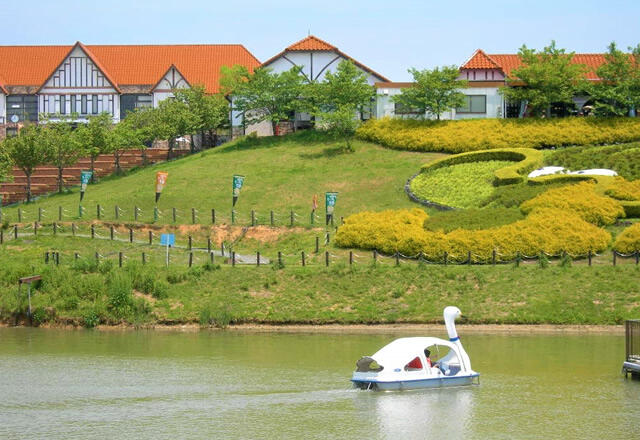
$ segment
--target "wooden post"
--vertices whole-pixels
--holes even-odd
[[[290,211],[290,227],[293,227],[294,225],[294,211],[292,211],[294,210]]]
[[[273,228],[274,224],[274,213],[272,209],[270,212],[270,224]]]
[[[353,251],[350,251],[349,254],[349,264],[350,266],[353,265]]]
[[[215,224],[216,222],[216,216],[215,209],[211,209],[211,220],[212,224]]]
[[[255,226],[255,210],[251,210],[251,225],[254,226]]]
[[[592,266],[592,253],[591,248],[588,252],[588,265],[591,266]]]
[[[207,239],[207,249],[208,253],[211,253],[212,244],[211,239],[209,236]]]
[[[95,237],[95,226],[96,225],[92,224],[90,230],[91,228],[91,238],[94,239]]]
[[[172,209],[172,214],[173,222],[175,223],[177,220],[177,212],[175,207],[173,208]]]
[[[195,208],[193,208],[191,209],[192,219],[192,224],[196,224],[196,212]]]
[[[495,265],[496,263],[496,251],[494,248],[492,251],[492,265]]]
[[[133,229],[131,228],[129,228],[129,242],[132,243],[133,243],[134,239],[133,233]]]
[[[115,213],[115,219],[118,220],[119,218],[119,209],[118,205],[115,205],[114,209]]]
[[[52,226],[53,230],[53,234],[54,236],[57,235],[57,223],[55,222],[53,222]]]
[[[71,227],[72,231],[72,236],[75,236],[76,234],[76,227],[75,223],[72,223]]]
[[[44,259],[45,264],[48,264],[49,260],[49,252],[47,252],[49,251],[45,252]]]
[[[214,253],[212,252],[209,253],[210,259],[210,263],[213,264],[214,264]]]
[[[42,222],[42,217],[43,209],[39,207],[38,210],[38,222]]]
[[[616,266],[616,259],[617,255],[615,250],[612,251],[613,257],[613,266]]]
[[[221,256],[225,257],[223,256],[225,256],[225,252],[224,243],[221,243]]]
[[[375,248],[373,251],[373,262],[375,266],[377,263],[377,251]]]
[[[521,258],[521,256],[519,250],[516,254],[516,267],[519,267]]]
[[[34,230],[34,235],[37,236],[38,224],[38,222],[34,222],[33,228]]]
[[[100,220],[101,218],[101,209],[100,204],[97,204],[96,213],[97,211],[97,219]]]
[[[636,250],[635,253],[635,263],[637,266],[640,262],[640,251]]]
[[[2,245],[4,241],[4,232],[1,228],[0,230],[0,245]]]
[[[120,250],[119,254],[118,252],[119,267],[122,267],[123,261],[123,254]]]
[[[134,206],[134,219],[137,223],[138,219],[139,213],[139,208],[136,206]]]
[[[58,220],[61,221],[63,220],[63,210],[62,206],[59,206],[58,212],[59,216],[58,214]]]
[[[282,255],[281,251],[278,251],[278,263],[279,267],[283,267]]]
[[[327,251],[325,251],[325,264],[328,268],[329,264],[329,252]]]
[[[400,254],[398,250],[395,255],[396,262],[396,266],[399,266],[400,264]]]
[[[448,254],[445,250],[443,257],[444,265],[447,265],[448,263]]]
[[[256,264],[258,268],[260,265],[260,253],[258,250],[256,253]]]
[[[191,250],[192,250],[192,237],[190,234],[188,237],[188,249]]]
[[[145,265],[146,263],[146,253],[144,252],[142,252],[142,264]]]
[[[14,239],[18,239],[18,225],[16,225],[18,224],[14,225]]]
[[[114,232],[114,227],[112,224],[110,227],[110,239],[113,240],[114,240],[114,236],[115,230]]]
[[[471,251],[468,251],[468,255],[467,262],[468,265],[471,265]]]
[[[59,266],[59,260],[60,260],[59,256],[59,252],[57,250],[55,253],[55,260],[56,266]]]
[[[326,234],[326,244],[329,244],[330,240],[330,235],[328,231]]]
[[[189,267],[192,267],[193,261],[193,252],[190,252],[189,255],[189,264],[188,262]]]
[[[96,263],[99,263],[99,253],[97,252],[95,252],[95,257]]]
[[[231,214],[231,223],[232,225],[235,224],[235,211],[236,210],[232,209]]]
[[[233,267],[235,267],[236,259],[236,253],[237,252],[233,251],[231,252],[232,266]]]
[[[319,253],[319,238],[317,235],[315,238],[315,252],[316,254]]]
[[[303,268],[306,264],[305,257],[305,253],[303,250],[301,253],[301,261]]]
[[[149,231],[148,234],[149,245],[152,245],[153,243],[153,232],[151,231]]]

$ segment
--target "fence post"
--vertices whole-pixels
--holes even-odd
[[[592,253],[591,248],[588,252],[588,265],[591,266],[592,264]]]
[[[123,254],[121,251],[118,253],[119,263],[119,267],[122,267],[123,259]]]
[[[75,223],[72,223],[71,227],[72,229],[72,236],[75,236],[76,234],[76,227]]]
[[[119,209],[118,205],[115,205],[114,209],[115,215],[115,219],[118,220],[119,218]]]
[[[211,209],[211,218],[212,224],[215,224],[216,222],[216,216],[215,209]]]
[[[208,253],[211,253],[211,249],[212,245],[211,239],[209,236],[207,239],[207,249]]]
[[[235,224],[235,211],[236,210],[232,209],[231,214],[231,223],[232,225]]]
[[[153,232],[151,231],[149,231],[148,234],[149,245],[152,245],[153,243]]]
[[[444,266],[445,265],[449,264],[448,263],[448,253],[445,251],[443,255]]]
[[[4,232],[1,228],[0,230],[0,245],[2,245],[4,241]]]
[[[79,253],[75,252],[74,254],[74,258],[76,262],[79,258]]]
[[[377,251],[375,248],[373,251],[373,264],[376,265],[377,263]]]
[[[258,268],[260,265],[260,253],[258,250],[256,253],[256,264]]]
[[[145,265],[146,263],[146,256],[145,252],[142,252],[142,264]]]
[[[516,267],[519,267],[521,259],[521,255],[519,251],[516,254]]]
[[[99,258],[100,256],[98,252],[95,252],[95,257],[96,263],[100,264],[99,263]]]
[[[400,264],[400,260],[399,259],[400,255],[398,250],[395,255],[396,265],[397,266],[401,265]]]
[[[63,210],[62,206],[59,206],[58,212],[59,216],[58,214],[58,220],[61,221],[63,220]]]
[[[327,251],[325,251],[325,264],[328,268],[329,264],[329,252]]]
[[[350,266],[353,265],[353,251],[350,251],[349,254],[349,264]]]
[[[315,210],[312,210],[310,216],[310,224],[313,225],[314,225],[315,221]]]
[[[492,265],[495,265],[496,263],[496,251],[494,248],[492,251]]]
[[[613,266],[616,266],[616,259],[617,255],[615,250],[612,250],[613,256]]]
[[[282,255],[281,251],[278,251],[278,265],[279,267],[283,267],[282,259]]]
[[[232,267],[235,267],[236,259],[236,252],[234,251],[232,251],[231,254],[232,263]]]
[[[196,224],[196,212],[195,208],[193,208],[191,209],[192,219],[192,224]]]
[[[214,253],[212,252],[209,253],[210,257],[210,263],[213,264],[214,264]]]
[[[640,253],[637,249],[635,252],[635,263],[637,266],[640,262]]]
[[[188,262],[189,267],[192,267],[193,261],[193,252],[190,252],[189,255],[189,264]]]
[[[53,230],[53,234],[54,236],[57,235],[57,223],[55,222],[53,222],[52,226]]]
[[[159,219],[159,210],[157,206],[155,206],[154,209],[154,222],[157,222]]]
[[[91,226],[91,238],[94,239],[95,237],[95,226],[93,223]]]
[[[177,211],[175,207],[173,208],[172,209],[172,213],[173,223],[176,223],[177,219]]]
[[[129,228],[129,242],[132,243],[133,243],[134,240],[132,239],[134,238],[133,235],[133,229],[131,228]]]
[[[326,243],[324,244],[329,244],[330,240],[330,236],[329,232],[326,232],[325,239],[326,237]]]
[[[270,224],[273,228],[274,224],[274,213],[272,209],[270,212]]]
[[[18,225],[16,225],[18,224],[14,225],[14,239],[18,239]]]
[[[468,255],[467,262],[468,265],[471,265],[471,251],[468,251]]]
[[[255,226],[255,210],[251,210],[251,226]]]
[[[44,259],[45,264],[48,264],[49,260],[49,252],[47,252],[49,251],[45,252]]]
[[[225,254],[224,241],[223,243],[222,241],[221,246],[221,256],[223,256],[224,258]]]
[[[101,208],[100,204],[97,204],[96,213],[97,211],[97,219],[100,220],[101,218]]]
[[[319,238],[317,235],[315,238],[315,252],[316,254],[319,253]]]
[[[134,221],[138,222],[138,213],[139,215],[138,207],[136,206],[134,206]]]
[[[294,211],[292,211],[294,210],[290,211],[290,227],[293,227],[294,225]]]
[[[42,217],[43,209],[39,207],[38,210],[38,222],[42,222]]]
[[[55,260],[56,266],[59,266],[59,253],[57,250],[55,253]]]
[[[303,267],[306,265],[305,257],[305,253],[303,250],[301,253],[301,263]]]
[[[110,239],[113,240],[114,240],[114,227],[112,224],[110,227]]]

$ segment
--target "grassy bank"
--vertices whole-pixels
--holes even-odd
[[[459,266],[426,265],[403,263],[397,268],[391,259],[383,259],[375,268],[369,259],[361,258],[350,268],[346,259],[334,260],[327,269],[321,259],[311,266],[301,267],[288,259],[282,269],[273,264],[264,267],[217,265],[200,263],[189,268],[183,260],[166,270],[160,255],[143,267],[137,258],[126,259],[121,269],[108,241],[101,245],[102,258],[98,264],[89,256],[75,261],[64,247],[75,248],[73,240],[39,238],[33,241],[22,240],[0,247],[0,257],[5,263],[0,269],[0,315],[3,321],[11,323],[24,318],[27,307],[26,295],[17,296],[17,278],[35,273],[43,275],[43,282],[33,293],[32,302],[35,323],[55,322],[89,326],[127,322],[133,325],[198,323],[223,327],[231,323],[299,324],[412,323],[439,322],[443,306],[456,303],[469,317],[469,323],[550,324],[616,324],[640,314],[640,292],[636,284],[640,271],[630,260],[615,267],[603,262],[590,267],[583,263],[561,266],[555,263],[543,268],[534,263],[515,265]],[[59,248],[63,254],[61,266],[43,264],[43,250]],[[86,251],[92,251],[88,242],[84,240]]]

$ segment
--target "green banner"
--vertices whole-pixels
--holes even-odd
[[[242,188],[245,177],[246,176],[238,175],[234,175],[233,178],[233,200],[232,204],[234,207],[238,199],[240,193],[240,189]]]
[[[333,218],[334,209],[337,201],[338,193],[336,192],[325,192],[326,221],[327,226]]]
[[[92,175],[92,171],[81,171],[81,184],[80,201],[82,201],[88,184],[90,182]]]

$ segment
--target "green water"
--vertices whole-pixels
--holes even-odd
[[[388,393],[380,393],[352,390],[349,380],[355,362],[362,354],[370,354],[399,335],[325,334],[285,334],[205,331],[193,333],[141,331],[136,332],[62,331],[18,328],[0,330],[0,439],[41,438],[53,439],[96,438],[339,439],[421,439],[430,437],[448,439],[607,439],[640,438],[640,382],[623,379],[620,373],[625,339],[617,335],[465,335],[460,331],[474,369],[481,373],[481,385],[466,388]]]

